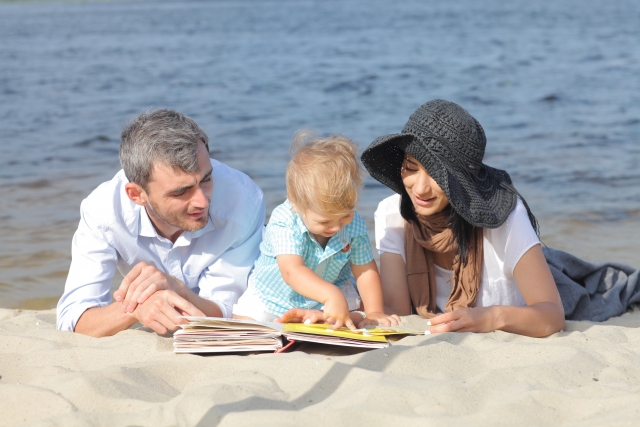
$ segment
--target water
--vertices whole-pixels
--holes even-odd
[[[485,163],[508,170],[541,222],[543,242],[593,261],[612,259],[640,267],[640,3],[634,1],[605,2],[585,0],[549,2],[456,1],[232,1],[0,4],[0,248],[0,307],[53,307],[63,288],[70,259],[71,238],[79,220],[79,202],[96,186],[116,174],[120,129],[126,120],[147,107],[170,107],[189,114],[209,133],[214,157],[249,174],[265,190],[269,212],[285,198],[284,173],[291,136],[300,128],[311,127],[322,133],[343,133],[364,147],[377,136],[398,132],[416,107],[431,99],[442,98],[460,103],[482,123],[489,139]],[[391,192],[368,177],[358,208],[371,226],[376,203]]]

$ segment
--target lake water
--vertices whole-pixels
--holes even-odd
[[[285,198],[284,174],[291,137],[296,130],[311,127],[322,133],[341,133],[357,141],[363,150],[376,136],[398,132],[417,106],[438,97],[459,103],[481,122],[489,139],[485,163],[507,170],[541,222],[543,241],[550,246],[567,250],[591,261],[614,260],[640,266],[640,2],[634,1],[429,1],[196,1],[0,4],[0,307],[52,308],[62,292],[70,259],[70,242],[79,218],[79,203],[92,189],[118,172],[119,131],[126,120],[147,107],[174,107],[194,118],[210,135],[212,156],[249,174],[266,191],[268,212]],[[358,209],[371,226],[376,203],[391,192],[368,177]]]

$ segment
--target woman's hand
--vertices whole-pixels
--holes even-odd
[[[461,308],[454,311],[438,315],[430,319],[430,325],[434,325],[427,330],[427,333],[456,332],[490,332],[499,329],[497,322],[499,306],[493,306],[489,307]]]

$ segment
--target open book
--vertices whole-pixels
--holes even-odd
[[[280,352],[295,342],[304,341],[325,344],[365,348],[383,348],[389,345],[386,336],[391,335],[410,335],[424,334],[425,331],[407,330],[396,327],[386,327],[380,326],[364,328],[354,332],[345,327],[335,330],[330,325],[322,324],[312,324],[292,323],[282,324],[223,318],[184,316],[190,323],[179,326],[182,327],[174,333],[174,352],[179,353],[255,352],[260,351]]]

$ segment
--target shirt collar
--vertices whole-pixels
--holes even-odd
[[[144,206],[139,206],[139,212],[140,216],[139,217],[139,235],[146,237],[159,237],[156,230],[151,221]]]
[[[295,217],[295,225],[300,233],[303,234],[307,233],[310,237],[312,235],[311,234],[306,227],[302,219],[301,215],[292,210],[293,213]]]
[[[192,238],[197,238],[209,232],[216,230],[213,219],[209,210],[209,219],[206,225],[202,229],[191,232],[184,232],[183,235],[187,234]]]
[[[350,238],[348,228],[349,224],[340,229],[335,235],[331,237],[326,246],[325,251],[329,249],[333,252],[337,252],[342,250],[350,243]]]

